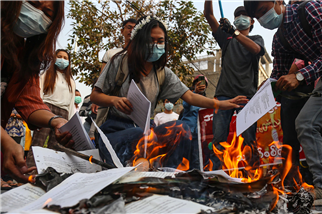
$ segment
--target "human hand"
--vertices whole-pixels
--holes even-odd
[[[232,25],[231,25],[230,21],[226,18],[221,18],[219,22],[220,22],[220,23],[219,27],[225,32],[231,34],[232,36],[235,31],[235,27]]]
[[[197,93],[204,92],[206,88],[206,85],[201,85],[201,81],[197,82],[197,84],[195,86],[195,93]]]
[[[114,97],[116,98],[112,101],[114,106],[116,107],[116,109],[124,113],[129,115],[133,111],[133,107],[129,100],[125,97]]]
[[[300,83],[296,78],[296,76],[293,72],[292,74],[285,75],[280,77],[276,83],[275,88],[277,90],[287,91],[291,91],[298,87]]]
[[[57,118],[53,120],[52,120],[51,124],[55,131],[55,136],[57,141],[62,145],[68,148],[73,148],[74,144],[74,142],[72,139],[72,135],[68,132],[67,131],[62,133],[59,131],[59,127],[60,128],[67,123],[67,120],[63,118]]]
[[[246,96],[238,96],[232,99],[226,100],[221,101],[215,100],[215,102],[220,102],[216,105],[218,105],[219,109],[223,110],[227,110],[235,108],[240,108],[241,106],[237,104],[245,104],[249,101]]]
[[[24,183],[28,182],[28,176],[24,174],[26,174],[36,169],[36,167],[32,167],[28,168],[24,159],[24,151],[21,145],[17,144],[9,135],[5,136],[1,136],[1,147],[3,155],[2,170],[6,172],[13,178],[19,182],[24,182]],[[1,135],[3,135],[3,132],[1,132]]]
[[[92,113],[97,114],[97,113],[99,106],[93,103],[92,102],[91,109]]]

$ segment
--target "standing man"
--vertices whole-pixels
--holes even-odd
[[[154,120],[155,125],[158,126],[167,122],[171,121],[178,120],[179,115],[173,111],[174,104],[172,103],[167,99],[166,98],[163,102],[165,108],[164,112],[159,113],[155,115]]]
[[[314,81],[320,77],[322,73],[322,5],[321,1],[309,1],[301,4],[285,5],[283,1],[244,1],[245,8],[249,13],[251,17],[257,18],[261,25],[265,28],[270,29],[279,29],[274,36],[272,51],[274,58],[272,77],[278,80],[276,84],[277,89],[290,92],[307,92],[305,90],[313,86]],[[322,99],[321,95],[322,89],[321,79],[314,90],[315,95],[311,96],[308,101],[302,100],[303,104],[299,103],[291,106],[282,101],[282,126],[284,134],[284,143],[290,144],[293,149],[293,165],[298,164],[299,150],[299,141],[285,142],[285,136],[289,135],[287,127],[293,125],[295,120],[295,131],[291,134],[297,136],[303,148],[309,168],[313,175],[313,183],[315,188],[313,195],[315,200],[322,199],[322,138],[321,134],[322,126]],[[293,74],[290,70],[294,58],[300,58],[312,62]],[[298,112],[283,111],[283,108],[291,109],[296,108]],[[286,117],[291,117],[294,121],[289,121]]]
[[[125,42],[122,48],[111,49],[106,52],[103,57],[102,60],[101,72],[109,60],[117,53],[121,51],[128,45],[130,41],[131,33],[136,24],[136,19],[127,19],[129,20],[125,20],[122,24],[121,34],[123,35]]]
[[[265,51],[264,46],[264,41],[260,35],[249,36],[249,34],[253,28],[254,20],[250,18],[243,6],[236,8],[234,15],[235,19],[233,24],[237,27],[236,31],[227,18],[221,18],[219,24],[213,13],[213,8],[212,1],[205,0],[204,14],[212,30],[213,35],[222,50],[222,69],[221,74],[216,91],[215,98],[219,100],[226,100],[236,96],[237,95],[245,95],[249,100],[256,93],[258,84],[258,67],[260,56],[264,55]],[[214,136],[213,141],[213,145],[220,149],[224,149],[218,143],[227,141],[231,119],[235,110],[238,112],[242,109],[232,109],[230,110],[218,110],[218,112],[214,111],[213,120],[213,132]],[[253,150],[253,154],[257,154],[255,143],[256,139],[256,128],[257,124],[255,123],[242,134],[244,138],[244,145],[248,145],[255,150]],[[220,168],[221,164],[219,160],[216,156],[213,155],[214,169]],[[256,161],[260,161],[256,158],[251,158]]]
[[[102,59],[101,74],[103,70],[108,61],[116,54],[121,51],[129,44],[131,36],[131,33],[136,24],[137,20],[135,19],[127,19],[129,20],[125,20],[122,24],[121,34],[123,35],[125,42],[122,48],[118,48],[109,50],[105,53]],[[101,108],[98,112],[98,108],[100,108],[95,104],[93,103],[91,107],[92,112],[95,114],[97,114],[96,124],[99,126],[105,122],[107,112],[107,108]]]

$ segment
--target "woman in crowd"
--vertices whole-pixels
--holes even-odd
[[[35,168],[28,169],[25,162],[23,148],[18,144],[7,134],[3,128],[6,124],[13,108],[14,107],[31,128],[44,127],[50,127],[56,130],[56,136],[60,143],[70,147],[73,143],[70,133],[60,133],[57,129],[67,122],[66,119],[61,118],[52,113],[49,109],[43,102],[40,96],[39,81],[39,70],[46,69],[53,57],[56,41],[64,19],[64,1],[1,1],[1,127],[1,138],[2,170],[8,173],[17,180],[27,182],[28,178],[25,174]]]
[[[74,109],[75,89],[75,83],[73,79],[70,64],[70,55],[66,50],[62,49],[58,49],[55,53],[54,59],[47,70],[40,76],[40,95],[45,103],[54,114],[62,116],[66,120],[70,119],[73,115],[75,111]],[[47,148],[53,149],[54,144],[56,143],[55,132],[49,128],[43,128],[39,130],[34,132],[33,138],[31,146],[36,146],[44,147],[45,141]],[[27,156],[27,164],[29,167],[35,166],[34,155],[33,157],[32,147],[31,148]]]
[[[247,99],[243,96],[239,96],[233,99],[225,101],[218,101],[214,99],[210,99],[192,92],[187,88],[171,70],[165,67],[167,59],[168,41],[168,37],[165,24],[158,18],[149,16],[145,16],[140,19],[132,32],[131,41],[127,47],[121,52],[115,55],[105,67],[94,88],[91,95],[91,101],[97,105],[110,108],[107,121],[100,127],[110,141],[124,166],[133,156],[133,147],[132,143],[136,144],[143,133],[142,129],[138,128],[128,116],[132,111],[132,105],[126,97],[132,78],[136,83],[141,91],[151,103],[151,115],[153,115],[154,108],[159,99],[167,99],[174,104],[177,99],[181,98],[189,104],[206,108],[214,108],[227,109],[239,107],[239,103],[246,103]],[[191,149],[190,131],[186,132],[175,131],[173,136],[167,136],[166,142],[173,141],[179,132],[183,135],[170,156],[177,160],[168,160],[162,165],[176,168],[181,162],[183,157],[189,160],[191,156]],[[118,97],[114,94],[116,86],[115,81],[119,68],[127,75],[119,90]],[[109,154],[102,140],[100,138],[99,143],[100,152],[103,159],[110,161]],[[160,141],[163,134],[167,133],[164,124],[155,128],[154,131]],[[176,125],[182,124],[182,129],[189,130],[188,126],[179,121],[173,121],[174,127],[181,127]],[[158,72],[164,72],[164,81],[158,78]],[[163,82],[160,88],[159,81]],[[128,69],[128,72],[123,71]]]

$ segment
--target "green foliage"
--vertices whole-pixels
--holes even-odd
[[[120,32],[123,20],[130,18],[139,18],[141,14],[154,14],[162,19],[168,24],[169,46],[169,58],[167,66],[178,75],[181,80],[190,86],[192,80],[191,76],[194,72],[192,65],[183,61],[192,61],[199,54],[203,53],[208,49],[214,47],[213,39],[210,38],[210,29],[202,13],[195,8],[192,1],[176,0],[165,0],[161,1],[145,0],[137,0],[131,1],[132,7],[126,2],[99,1],[94,3],[90,1],[85,0],[81,3],[76,0],[69,0],[70,9],[68,17],[73,19],[73,32],[69,39],[68,49],[72,51],[73,74],[78,76],[76,78],[90,86],[99,75],[101,66],[99,55],[100,51],[122,46],[123,38]],[[74,52],[75,43],[77,43],[78,51]],[[134,11],[133,7],[139,9]],[[76,35],[78,40],[74,41]],[[111,8],[112,4],[115,8]]]

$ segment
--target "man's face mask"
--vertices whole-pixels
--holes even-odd
[[[154,62],[159,60],[161,56],[165,53],[165,45],[163,44],[150,44],[148,47],[150,51],[151,52],[152,52],[150,56],[147,60],[149,62]],[[147,52],[148,54],[148,51]]]
[[[29,3],[25,1],[22,4],[20,13],[18,19],[13,28],[14,33],[19,36],[25,38],[31,37],[37,35],[42,34],[47,32],[47,28],[52,24],[52,21],[40,10],[34,7]]]
[[[275,6],[276,2],[275,2],[273,7],[260,18],[258,20],[262,27],[272,30],[278,28],[281,24],[283,20],[283,13],[279,14],[277,14],[275,10]]]
[[[241,16],[236,17],[234,23],[234,24],[238,30],[245,30],[250,27],[250,17],[243,15],[239,15]]]

